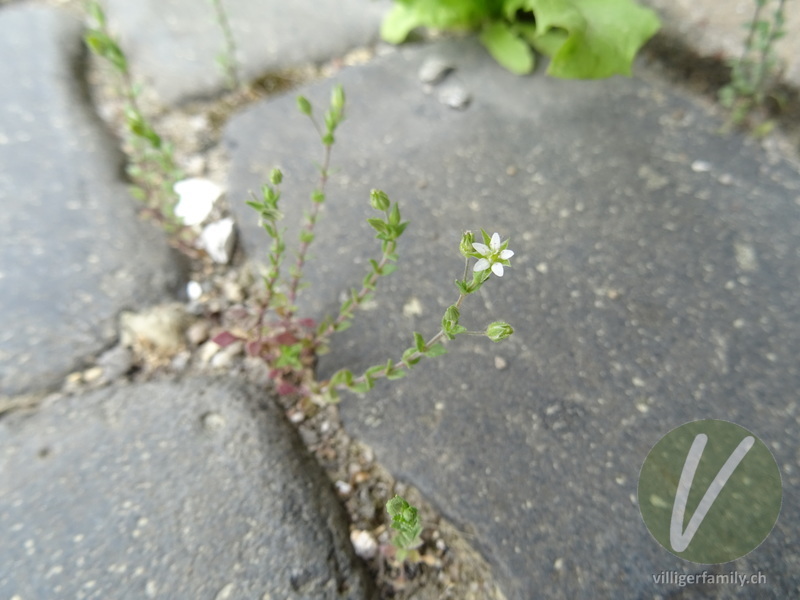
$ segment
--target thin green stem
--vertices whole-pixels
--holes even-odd
[[[302,240],[300,245],[297,258],[291,280],[288,294],[289,306],[286,320],[291,319],[295,311],[295,303],[299,286],[302,276],[302,270],[305,264],[307,252],[311,242],[306,240]],[[330,159],[331,155],[331,145],[327,144],[325,146],[323,162],[321,167],[319,184],[317,190],[324,200],[325,188],[328,180]],[[314,201],[310,212],[301,233],[301,239],[306,234],[312,236],[323,201]]]
[[[218,23],[223,33],[226,48],[224,53],[223,66],[231,87],[235,89],[240,87],[241,81],[238,72],[236,56],[237,52],[237,48],[234,36],[231,28],[229,19],[221,0],[211,0],[215,10]]]

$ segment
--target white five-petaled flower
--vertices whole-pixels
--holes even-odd
[[[491,238],[489,246],[482,243],[474,242],[472,245],[475,250],[482,257],[474,264],[474,271],[479,272],[490,268],[493,273],[499,277],[502,277],[504,273],[504,264],[500,261],[506,261],[514,255],[513,251],[506,248],[507,242],[501,243],[500,237],[498,233],[494,233]]]

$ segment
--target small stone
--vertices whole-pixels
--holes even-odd
[[[82,375],[83,381],[87,383],[91,383],[95,382],[99,380],[103,374],[103,368],[95,366],[88,369],[84,371]]]
[[[208,364],[214,356],[216,354],[221,350],[221,347],[213,341],[208,341],[202,345],[199,350],[199,359],[202,364]]]
[[[163,357],[172,356],[182,349],[184,344],[184,333],[188,323],[188,316],[182,304],[166,304],[156,306],[139,313],[125,312],[120,315],[121,343],[126,346],[140,351],[144,350]]]
[[[353,489],[352,485],[347,482],[341,480],[337,480],[334,485],[336,490],[339,495],[345,497],[351,494]]]
[[[207,340],[209,336],[211,326],[209,322],[204,320],[200,320],[193,323],[187,330],[186,337],[191,345],[198,346]]]
[[[429,57],[424,61],[419,70],[418,77],[421,83],[431,85],[437,84],[445,78],[445,76],[454,70],[454,66],[444,59],[437,57]]]
[[[229,218],[225,218],[208,225],[203,229],[198,239],[198,245],[207,252],[214,262],[221,264],[226,264],[230,261],[236,241],[236,232],[233,219]]]
[[[692,171],[699,173],[708,172],[710,171],[712,167],[710,163],[706,161],[698,160],[692,163],[691,166]]]
[[[731,174],[726,173],[719,176],[718,180],[721,185],[727,186],[732,185],[733,181],[733,178]]]
[[[218,413],[214,412],[205,413],[201,418],[202,426],[208,431],[218,431],[224,428],[226,422],[224,417]]]
[[[193,281],[189,281],[186,286],[186,290],[187,296],[190,301],[196,301],[201,297],[203,293],[203,289],[200,283]]]
[[[238,283],[231,281],[225,281],[223,284],[223,293],[228,301],[234,303],[241,303],[245,297],[243,289]]]
[[[222,188],[210,180],[201,178],[189,178],[175,183],[173,187],[174,191],[179,196],[179,200],[174,209],[175,215],[181,219],[186,226],[198,225],[209,217],[214,207],[214,203],[218,200],[222,193]]]
[[[554,561],[553,568],[557,571],[562,571],[564,568],[564,562],[563,558],[558,558]]]
[[[502,370],[506,369],[508,365],[507,360],[500,356],[495,356],[494,361],[494,365],[497,370]]]
[[[377,553],[378,547],[377,541],[370,531],[360,530],[357,529],[350,532],[350,538],[356,554],[361,558],[365,560],[369,560],[375,557]]]
[[[549,270],[547,263],[543,262],[540,263],[536,265],[536,270],[541,274],[547,274]]]
[[[236,341],[227,346],[215,354],[211,360],[211,366],[215,368],[226,368],[230,366],[235,358],[244,353],[244,343],[241,341]]]
[[[472,98],[470,93],[462,86],[458,84],[444,86],[439,92],[438,97],[439,102],[456,110],[465,110],[469,105]]]

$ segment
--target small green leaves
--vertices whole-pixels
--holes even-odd
[[[397,559],[403,561],[408,555],[422,544],[420,536],[423,529],[417,508],[411,505],[402,497],[396,495],[386,503],[386,509],[392,520],[391,527],[397,532],[392,542],[397,549]]]
[[[508,323],[500,321],[496,321],[489,325],[486,330],[486,335],[492,342],[498,342],[509,337],[514,331],[512,327]]]

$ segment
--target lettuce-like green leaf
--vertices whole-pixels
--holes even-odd
[[[510,26],[503,22],[497,20],[484,28],[479,37],[481,42],[500,65],[513,73],[520,75],[530,73],[534,66],[534,56],[531,47],[513,31]]]
[[[529,40],[537,49],[550,55],[552,59],[547,73],[555,77],[591,79],[609,77],[616,74],[630,75],[633,58],[644,43],[658,31],[660,23],[655,13],[649,9],[641,7],[631,0],[506,0],[504,11],[507,18],[513,18],[518,10],[531,11],[535,17],[536,33],[535,38]]]

